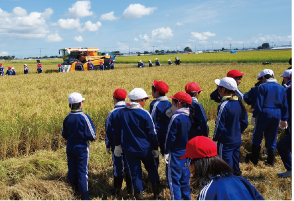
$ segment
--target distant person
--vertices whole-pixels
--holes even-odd
[[[152,60],[147,61],[149,62],[149,67],[153,67],[153,65],[151,61]]]
[[[38,66],[37,71],[38,74],[42,74],[43,72],[42,66],[40,66],[42,65]]]
[[[169,58],[168,61],[168,65],[173,65],[173,64]]]
[[[9,66],[7,71],[6,72],[5,77],[7,75],[11,76],[12,75],[12,71],[10,66]]]
[[[75,70],[78,71],[84,71],[82,64],[78,62],[76,62]]]
[[[286,88],[287,88],[293,84],[291,83],[292,77],[292,69],[288,69],[284,71],[283,75],[282,75],[279,77],[283,77],[283,82],[284,82],[283,86]]]
[[[200,88],[199,84],[195,82],[191,82],[187,84],[186,83],[185,89],[186,93],[188,93],[192,98],[192,105],[194,108],[194,128],[195,136],[207,136],[208,138],[209,132],[209,128],[207,124],[207,117],[204,109],[201,103],[199,103],[200,92],[205,90]]]
[[[68,166],[68,176],[69,182],[74,186],[75,190],[80,192],[83,200],[89,200],[88,177],[89,146],[89,141],[94,141],[96,137],[95,128],[91,119],[90,116],[82,112],[83,107],[85,98],[84,99],[80,93],[73,92],[75,93],[70,94],[68,98],[69,104],[71,111],[67,116],[63,122],[63,126],[62,135],[67,141],[67,145],[66,149]]]
[[[4,76],[4,68],[1,62],[0,64],[0,76]]]
[[[175,57],[175,63],[176,65],[180,65],[181,61],[178,57]]]
[[[237,70],[232,70],[227,73],[227,77],[229,77],[234,78],[237,84],[238,87],[241,82],[242,78],[244,74],[245,73],[241,73]],[[215,91],[210,94],[211,101],[212,100],[216,101],[215,102],[219,103],[221,102],[221,98],[219,92],[218,94],[218,89],[215,90]],[[243,101],[243,95],[241,91],[237,87],[236,92],[238,95]]]
[[[289,59],[289,63],[290,67],[288,67],[288,69],[292,69],[292,57]],[[285,84],[284,79],[282,82],[282,86]]]
[[[12,75],[16,75],[16,72],[14,67],[10,68],[12,69]]]
[[[260,194],[255,187],[251,185],[249,181],[242,177],[233,175],[232,170],[229,165],[220,158],[217,154],[217,146],[212,140],[207,137],[201,136],[197,136],[192,139],[187,143],[185,153],[180,159],[187,159],[187,163],[191,172],[192,176],[190,180],[191,186],[195,189],[202,189],[197,199],[198,200],[265,200]]]
[[[157,58],[155,58],[155,66],[161,66],[161,65]]]
[[[138,68],[144,68],[145,66],[145,65],[141,60],[139,61],[138,62]]]
[[[110,69],[113,70],[114,70],[114,63],[115,61],[111,59],[110,62]]]
[[[101,60],[100,65],[100,70],[104,71],[105,70],[104,67],[105,69],[103,62]]]
[[[59,65],[58,63],[59,71],[59,72],[63,72],[63,70],[60,63]]]
[[[276,141],[279,127],[279,123],[282,129],[286,129],[288,125],[287,126],[288,114],[288,109],[286,89],[277,83],[277,81],[274,77],[274,72],[270,69],[264,69],[260,74],[263,83],[258,88],[258,94],[251,121],[251,124],[256,127],[253,132],[252,141],[252,154],[247,154],[246,158],[246,162],[249,162],[249,160],[255,165],[257,165],[259,158],[259,154],[261,147],[263,136],[265,137],[265,146],[268,150],[268,155],[266,163],[267,165],[274,166],[275,161],[276,149]]]
[[[250,91],[245,93],[243,97],[244,98],[244,102],[248,104],[249,105],[251,105],[251,107],[253,110],[257,99],[258,93],[258,85],[259,87],[262,83],[260,75],[260,73],[257,77],[258,82],[255,85],[255,86],[250,89]]]
[[[36,72],[38,72],[38,68],[41,67],[42,67],[42,65],[40,61],[41,60],[36,60],[37,62],[37,68]]]
[[[29,74],[29,70],[26,63],[25,65],[24,63],[24,74]]]
[[[242,172],[241,172],[239,167],[240,149],[242,142],[241,136],[243,132],[248,126],[248,117],[246,109],[241,98],[236,94],[237,87],[237,83],[232,77],[226,77],[220,80],[216,78],[215,82],[218,86],[218,91],[222,99],[221,103],[218,107],[218,115],[215,124],[215,129],[213,137],[213,141],[217,141],[217,152],[220,157],[230,166],[236,176],[241,176]]]
[[[93,63],[89,60],[88,59],[87,68],[88,66],[88,71],[90,71],[94,69],[94,67]]]

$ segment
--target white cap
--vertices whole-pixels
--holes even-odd
[[[155,60],[158,60],[156,57]]]
[[[146,98],[148,98],[151,96],[148,96],[146,92],[141,88],[135,88],[129,93],[128,98],[132,100],[138,100]]]
[[[171,61],[169,58],[168,61]]]
[[[75,92],[71,94],[70,94],[68,98],[68,100],[70,104],[79,103],[83,101],[84,100],[86,99],[84,98],[83,98],[81,94],[76,92]]]
[[[12,69],[15,69],[13,66]]]
[[[27,64],[24,64],[24,66],[27,66]]]
[[[261,72],[259,75],[260,77],[264,76],[268,74],[272,76],[274,76],[274,72],[270,69],[265,69],[262,71]]]
[[[260,72],[257,77],[257,79],[258,81],[260,77],[261,79]]]
[[[292,69],[288,69],[284,71],[283,75],[279,76],[281,77],[285,77],[290,78],[292,77]]]
[[[151,60],[148,61],[151,62]]]
[[[238,86],[237,88],[237,84],[235,80],[236,79],[234,79],[230,77],[226,77],[222,78],[220,81],[220,79],[216,79],[215,81],[215,85],[216,84],[219,86],[221,86],[227,89],[235,91],[236,89],[237,91]]]

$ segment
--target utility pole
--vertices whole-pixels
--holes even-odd
[[[177,51],[177,44],[176,46],[176,53]]]
[[[243,44],[243,51],[244,49],[244,42]]]
[[[230,45],[230,51],[231,49],[231,43]]]
[[[153,47],[153,54],[154,52],[154,45]]]

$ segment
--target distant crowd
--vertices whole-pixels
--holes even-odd
[[[144,68],[145,66],[144,61],[143,63],[141,59],[139,62],[138,60],[138,68]],[[180,65],[181,61],[178,57],[175,57],[175,63],[176,65]],[[155,59],[155,66],[161,66],[161,65],[158,59],[156,57]],[[151,60],[148,60],[149,66],[149,67],[153,67],[153,64]],[[169,59],[168,60],[168,65],[173,65],[172,61]]]

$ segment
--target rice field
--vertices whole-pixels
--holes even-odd
[[[285,53],[283,62],[265,66],[260,63],[224,63],[220,62],[215,64],[200,62],[196,65],[191,63],[178,66],[167,66],[139,69],[133,64],[123,64],[122,57],[117,57],[117,62],[122,64],[116,64],[114,71],[101,71],[62,73],[57,73],[59,60],[55,61],[49,60],[43,62],[43,70],[48,73],[35,74],[36,61],[27,62],[30,71],[30,75],[23,75],[23,66],[25,62],[3,63],[5,67],[9,65],[16,68],[17,76],[10,76],[0,77],[0,92],[1,96],[0,109],[1,122],[0,131],[0,186],[1,190],[0,199],[80,199],[69,186],[66,176],[67,170],[65,148],[66,142],[61,138],[62,122],[70,111],[67,100],[68,95],[73,92],[79,92],[86,98],[83,111],[90,115],[95,126],[97,137],[95,142],[91,143],[89,170],[89,177],[90,199],[119,199],[110,195],[109,188],[112,184],[112,169],[110,156],[106,154],[103,141],[105,136],[104,125],[109,111],[113,108],[112,94],[116,88],[123,88],[129,93],[134,87],[141,87],[150,95],[153,80],[161,80],[166,82],[170,89],[168,96],[184,90],[185,84],[189,82],[197,82],[205,91],[200,94],[199,102],[203,105],[209,120],[210,136],[212,138],[218,104],[210,100],[209,94],[216,89],[213,79],[225,77],[229,70],[236,69],[245,74],[239,87],[243,93],[248,91],[255,85],[257,74],[266,67],[273,70],[279,83],[283,82],[279,76],[289,67],[288,61],[292,52],[280,51]],[[262,162],[266,156],[261,155],[262,159],[257,168],[244,162],[244,157],[250,149],[250,140],[252,136],[253,127],[249,125],[243,135],[243,141],[241,149],[241,168],[244,177],[250,181],[261,193],[267,199],[292,199],[291,178],[284,179],[276,177],[276,173],[285,171],[280,157],[276,155],[276,163],[275,168],[266,167]],[[162,157],[159,170],[161,181],[160,199],[170,199],[165,177],[165,167]],[[146,199],[152,199],[151,189],[145,172],[143,177],[146,188],[145,193]],[[193,189],[192,199],[196,199],[198,195],[198,189]],[[124,190],[121,196],[125,199],[131,199]],[[129,58],[131,62],[136,64],[137,58]],[[149,109],[150,99],[144,108]],[[279,139],[283,137],[283,130],[279,134]],[[201,55],[191,55],[196,57]],[[273,186],[276,190],[272,191]]]

